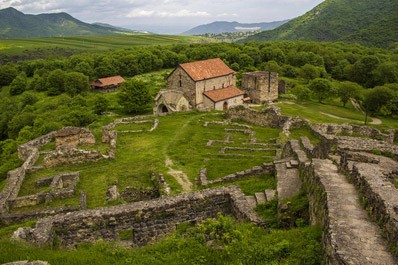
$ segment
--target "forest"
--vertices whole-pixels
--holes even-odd
[[[322,103],[329,98],[339,98],[344,106],[350,98],[356,98],[369,115],[374,115],[388,117],[393,119],[398,117],[398,43],[387,49],[372,48],[341,43],[328,43],[280,41],[263,43],[251,41],[244,44],[213,43],[205,44],[177,44],[165,46],[138,47],[121,49],[100,53],[86,53],[73,55],[69,57],[51,56],[45,59],[21,61],[17,63],[7,63],[0,67],[0,98],[0,181],[4,186],[7,171],[16,168],[21,162],[16,155],[17,146],[46,133],[67,126],[87,126],[110,112],[121,114],[151,112],[151,105],[153,97],[165,82],[158,86],[151,82],[129,80],[132,77],[165,69],[162,79],[167,77],[168,72],[181,63],[219,57],[237,72],[238,86],[240,77],[243,72],[258,70],[278,72],[281,79],[287,80],[290,94],[299,101],[315,100]],[[104,94],[92,93],[88,84],[98,78],[121,75],[130,81],[125,83],[119,92]],[[135,95],[127,97],[130,92]]]

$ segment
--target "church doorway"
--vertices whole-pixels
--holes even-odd
[[[159,112],[162,113],[168,113],[169,112],[168,108],[164,105],[163,104],[159,106]]]
[[[225,111],[228,110],[228,102],[224,102],[223,107],[224,112]]]

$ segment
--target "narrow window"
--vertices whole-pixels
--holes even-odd
[[[268,75],[268,93],[272,92],[271,91],[271,72],[269,72]]]
[[[222,85],[222,88],[224,88],[224,82]]]
[[[182,81],[180,79],[179,83],[179,87],[182,87]]]

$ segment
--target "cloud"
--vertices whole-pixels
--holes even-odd
[[[211,16],[208,12],[202,11],[197,11],[195,12],[184,9],[174,12],[160,11],[148,10],[134,9],[126,15],[128,16],[126,17],[133,18],[146,18],[150,17],[159,18],[175,18],[196,17],[207,17]]]

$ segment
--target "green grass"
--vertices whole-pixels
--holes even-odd
[[[303,136],[307,137],[313,145],[315,145],[319,143],[320,141],[321,140],[314,135],[309,127],[300,127],[302,128],[297,128],[290,130],[290,139],[300,140],[300,137]]]
[[[193,36],[182,36],[160,35],[105,35],[101,36],[90,36],[68,37],[31,38],[11,39],[0,39],[0,55],[19,55],[28,52],[34,52],[38,53],[52,50],[59,53],[61,49],[66,49],[73,52],[102,52],[115,49],[128,48],[138,46],[165,45],[180,43],[192,43],[202,41],[209,41],[209,40],[201,37]]]
[[[244,194],[248,196],[254,195],[255,193],[260,192],[264,192],[264,190],[269,189],[276,189],[276,181],[275,176],[262,175],[260,176],[247,178],[233,182],[223,183],[212,184],[208,186],[212,188],[223,186],[238,185],[241,189]]]
[[[139,124],[125,124],[119,125],[114,128],[114,130],[121,131],[135,131],[139,130],[148,131],[152,128],[154,124],[152,123],[143,123]]]

